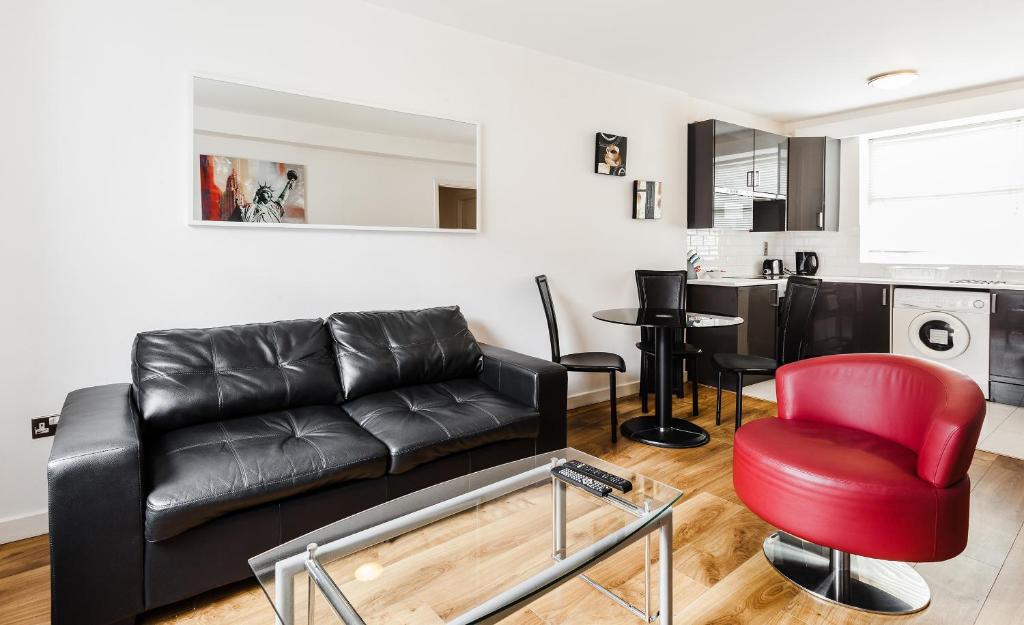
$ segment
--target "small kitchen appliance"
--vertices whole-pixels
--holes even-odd
[[[920,289],[898,287],[894,289],[891,330],[891,352],[936,361],[959,370],[976,381],[985,397],[989,398],[990,366],[989,358],[991,297],[988,291]]]
[[[780,259],[764,259],[762,267],[762,274],[767,278],[781,277],[783,274],[783,261]]]
[[[812,276],[816,274],[819,266],[818,257],[815,252],[805,251],[796,251],[796,271],[797,275],[801,275]]]

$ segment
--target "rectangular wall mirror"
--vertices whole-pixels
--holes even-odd
[[[200,77],[193,78],[194,133],[193,152],[194,195],[191,224],[266,227],[386,229],[455,232],[479,232],[478,124],[474,124],[307,96]]]

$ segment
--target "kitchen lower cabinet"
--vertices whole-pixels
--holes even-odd
[[[849,353],[888,353],[890,349],[891,297],[889,284],[829,282],[823,280],[814,306],[807,338],[804,345],[803,356],[808,357]]]
[[[714,353],[729,353],[750,354],[774,358],[776,353],[777,327],[779,297],[777,286],[773,284],[734,287],[714,285],[702,285],[691,282],[687,287],[686,309],[690,311],[742,317],[745,323],[735,326],[711,328],[692,328],[687,331],[687,342],[701,348],[703,353],[699,360],[698,381],[703,384],[717,385],[717,372],[711,359]],[[723,387],[735,391],[735,376],[726,374],[723,378]],[[743,376],[745,386],[769,378],[765,376]]]
[[[1014,405],[1024,405],[1024,291],[998,290],[993,292],[993,303],[990,327],[990,399],[997,402]]]

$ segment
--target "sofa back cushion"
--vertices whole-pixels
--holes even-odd
[[[211,328],[145,332],[137,335],[133,346],[132,367],[135,397],[145,425],[160,431],[167,431],[190,425],[309,405],[339,403],[340,394],[331,340],[322,320],[312,319]]]
[[[327,321],[334,340],[343,399],[348,401],[367,394],[418,384],[432,383],[456,378],[478,376],[483,355],[459,308],[453,306],[407,311],[347,312],[333,314]]]

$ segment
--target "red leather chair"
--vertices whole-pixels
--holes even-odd
[[[734,484],[737,494],[754,513],[781,530],[765,540],[764,551],[770,562],[787,578],[820,598],[872,612],[909,613],[925,608],[931,598],[926,582],[905,562],[942,561],[958,555],[967,546],[970,486],[968,473],[987,407],[980,389],[970,378],[948,367],[912,357],[881,354],[852,354],[809,359],[781,367],[777,374],[778,418],[750,422],[736,432],[734,448]]]

